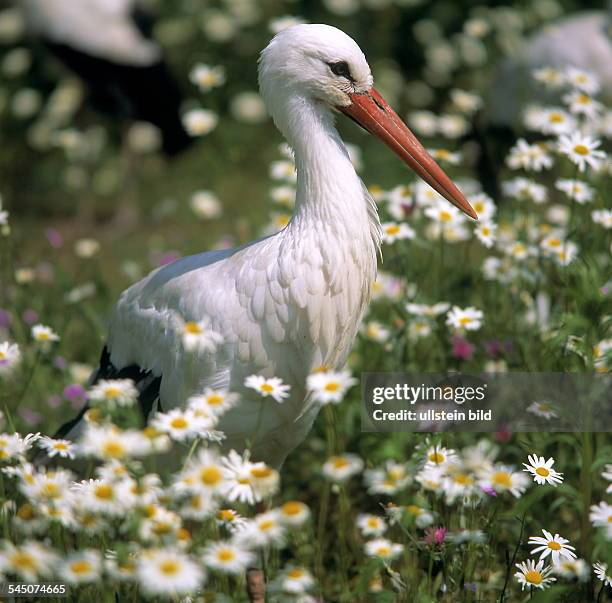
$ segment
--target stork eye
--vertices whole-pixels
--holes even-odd
[[[330,70],[337,76],[344,77],[351,81],[353,81],[348,64],[344,61],[340,61],[333,63],[329,63]]]

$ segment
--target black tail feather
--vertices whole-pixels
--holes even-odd
[[[103,379],[129,379],[133,381],[139,391],[138,403],[142,414],[143,424],[147,424],[151,412],[159,396],[161,377],[156,377],[149,371],[144,371],[136,365],[130,365],[118,370],[111,363],[109,350],[105,346],[102,350],[99,367],[90,380],[90,385],[94,385]],[[53,438],[64,438],[76,427],[90,408],[89,404],[85,404],[76,416],[62,425],[55,434]]]

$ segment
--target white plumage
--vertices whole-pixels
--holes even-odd
[[[65,45],[80,51],[118,64],[138,66],[148,66],[160,61],[162,51],[156,43],[145,38],[140,32],[130,16],[137,6],[138,0],[19,0],[31,31],[40,35],[51,42]]]
[[[515,127],[521,118],[521,108],[530,103],[558,102],[554,95],[546,94],[545,88],[533,79],[533,70],[542,67],[555,67],[561,69],[573,67],[594,73],[600,81],[604,98],[612,98],[612,26],[611,13],[607,11],[586,11],[569,16],[555,23],[547,25],[534,33],[528,40],[517,55],[506,59],[499,66],[495,74],[487,105],[487,119],[491,124]]]
[[[469,205],[412,137],[399,150],[398,143],[408,130],[372,87],[372,77],[365,57],[355,42],[339,30],[325,25],[299,25],[279,33],[262,53],[259,71],[261,92],[274,121],[294,150],[298,177],[295,213],[285,230],[239,248],[190,256],[157,270],[122,293],[112,317],[107,345],[113,366],[118,369],[134,364],[161,377],[160,398],[164,410],[183,404],[188,396],[201,392],[205,387],[228,388],[242,395],[241,403],[222,418],[219,428],[227,434],[227,448],[244,449],[247,439],[254,457],[277,466],[304,437],[315,418],[317,408],[306,401],[305,382],[307,375],[322,364],[332,369],[343,367],[369,299],[376,272],[381,233],[375,205],[356,173],[334,125],[334,109],[343,110],[387,142],[424,177],[429,175],[447,198],[470,212]],[[223,342],[212,352],[187,352],[182,345],[184,321],[209,321],[209,327],[223,336]],[[280,377],[291,386],[291,397],[280,404],[244,388],[244,378],[252,374]],[[360,110],[378,112],[374,119]]]

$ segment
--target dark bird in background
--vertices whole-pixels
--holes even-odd
[[[171,155],[179,154],[193,142],[182,125],[179,111],[182,100],[181,93],[164,60],[161,47],[151,38],[152,17],[142,9],[138,0],[20,0],[19,4],[24,14],[30,33],[43,41],[50,51],[87,84],[94,106],[121,119],[151,122],[160,129],[164,153]]]

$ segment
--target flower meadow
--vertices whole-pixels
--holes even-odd
[[[264,569],[269,602],[599,602],[612,600],[612,442],[608,433],[514,433],[510,427],[496,433],[361,433],[361,373],[391,371],[492,373],[519,371],[607,373],[612,365],[610,143],[612,120],[609,85],[596,70],[550,63],[527,70],[519,114],[503,134],[489,123],[492,84],[501,59],[515,56],[533,33],[579,10],[582,5],[546,0],[512,6],[407,0],[325,0],[321,3],[183,0],[175,3],[149,2],[157,14],[154,32],[186,94],[181,120],[195,145],[172,161],[162,156],[159,131],[147,122],[124,123],[89,107],[85,86],[27,37],[17,8],[0,9],[0,125],[5,141],[0,156],[0,582],[66,583],[70,601],[247,601],[246,572],[251,566]],[[152,269],[189,253],[235,245],[282,229],[291,218],[296,179],[292,153],[268,121],[256,85],[256,55],[274,33],[297,22],[333,23],[351,35],[364,47],[378,87],[468,198],[481,219],[473,223],[349,124],[340,124],[352,161],[376,202],[383,229],[382,259],[373,298],[345,369],[322,368],[309,376],[305,386],[320,410],[314,429],[278,471],[245,453],[223,450],[219,419],[241,401],[236,391],[205,389],[181,407],[157,412],[143,426],[134,383],[128,379],[90,380],[104,343],[105,321],[120,291]],[[185,352],[214,350],[223,340],[206,319],[176,325]],[[282,405],[290,390],[280,376],[249,375],[243,384],[267,405]],[[88,403],[82,429],[71,439],[52,435]],[[554,399],[535,402],[525,411],[545,422],[556,418]]]

